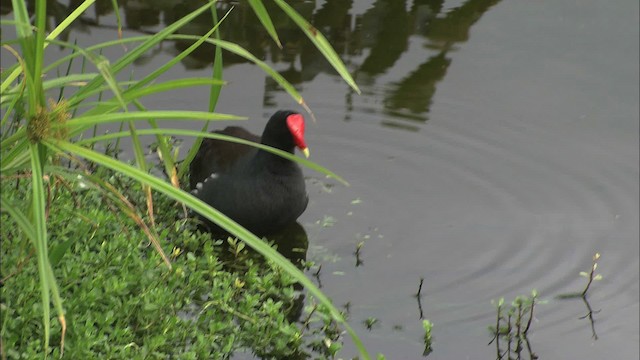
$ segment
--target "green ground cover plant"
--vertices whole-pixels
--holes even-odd
[[[340,332],[334,333],[336,327],[328,312],[314,308],[303,324],[296,322],[302,311],[303,294],[293,278],[274,263],[244,249],[239,250],[196,230],[196,224],[189,219],[178,220],[183,209],[165,196],[159,196],[154,200],[163,211],[157,213],[156,224],[159,235],[173,248],[169,254],[173,270],[168,269],[136,222],[117,208],[117,203],[83,178],[67,181],[52,178],[47,186],[51,194],[50,201],[56,208],[48,214],[50,247],[56,250],[50,252],[54,273],[65,299],[68,331],[66,335],[64,357],[75,359],[167,359],[225,359],[239,351],[251,352],[267,359],[304,358],[308,350],[314,348],[318,357],[336,347],[323,347],[324,342],[332,344],[340,339]],[[2,260],[1,317],[4,354],[8,359],[26,359],[41,358],[43,354],[42,337],[33,335],[42,332],[39,287],[33,249],[17,228],[6,213],[2,213],[3,233]],[[145,201],[140,184],[117,173],[101,176],[112,185],[128,189],[123,194],[134,203]],[[20,199],[24,194],[16,179],[3,195],[10,200]],[[51,337],[58,340],[62,335],[60,324],[53,322]],[[55,348],[50,355],[60,357],[61,348]]]

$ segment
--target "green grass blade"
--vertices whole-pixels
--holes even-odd
[[[18,206],[2,196],[0,199],[0,211],[8,213],[13,219],[21,230],[32,243],[33,243],[34,247],[37,247],[37,243],[36,232],[34,226],[24,213],[18,209]]]
[[[144,42],[129,52],[113,64],[111,68],[112,73],[116,74],[136,60],[154,46],[165,40],[168,36],[193,20],[213,4],[213,3],[208,3],[193,11],[152,36],[147,38]],[[102,84],[103,80],[104,79],[96,78],[79,91],[67,99],[72,106],[77,103],[83,100],[87,97],[87,93],[93,90]]]
[[[55,39],[73,23],[75,22],[77,18],[85,12],[96,0],[85,0],[72,12],[57,26],[51,32],[47,37],[47,40],[51,40]]]
[[[131,37],[123,39],[112,40],[100,43],[94,45],[88,46],[84,49],[88,52],[95,52],[103,50],[106,48],[114,46],[123,46],[129,43],[142,42],[146,40],[152,36],[150,35],[140,35],[142,36]],[[80,54],[72,53],[59,58],[55,60],[45,67],[44,72],[48,72],[54,69],[73,58],[80,56]]]
[[[26,83],[22,82],[19,87],[15,97],[14,95],[10,102],[6,108],[4,108],[5,113],[0,123],[0,127],[2,134],[0,134],[0,137],[4,138],[11,137],[6,131],[5,125],[7,125],[8,120],[11,115],[17,116],[13,111],[24,93]],[[24,62],[20,56],[16,52],[15,54],[17,57],[18,63],[22,68],[26,68]],[[16,131],[14,127],[16,125],[18,125],[19,121],[13,121],[11,124],[12,131]],[[0,94],[0,99],[3,97],[1,92]],[[11,52],[15,52],[12,48]]]
[[[238,138],[214,133],[203,133],[193,130],[161,128],[162,129],[146,129],[138,130],[138,135],[145,135],[168,134],[175,136],[189,136],[215,139],[253,146],[273,153],[298,163],[308,168],[323,174],[334,179],[347,186],[349,185],[348,182],[338,175],[322,166],[306,159],[296,156],[284,151],[268,146]],[[78,145],[89,144],[101,141],[105,141],[128,136],[128,132],[117,132],[85,139],[77,142]]]
[[[159,135],[156,136],[159,151],[161,155],[160,158],[164,164],[166,173],[169,175],[174,186],[178,186],[177,179],[175,182],[173,177],[175,166],[175,162],[173,161],[172,154],[169,148],[169,144],[166,137]],[[135,133],[135,136],[132,136],[134,150],[136,153],[136,159],[143,162],[145,161],[144,152],[137,133]],[[152,199],[150,190],[143,184],[143,188],[147,193],[148,209],[148,213],[150,216],[152,224],[154,223],[153,216]],[[134,104],[138,110],[143,112],[147,110],[138,100],[134,100]],[[152,128],[157,129],[158,127],[156,120],[149,117],[148,122]],[[134,128],[134,121],[129,121],[130,130]],[[145,165],[143,169],[146,169],[146,163]],[[133,130],[131,135],[134,135]]]
[[[198,47],[212,34],[213,30],[212,29],[201,37],[192,45],[168,62],[128,88],[123,93],[124,98],[127,103],[136,99],[135,91],[144,91],[144,86],[150,83],[173,66],[191,53]],[[110,101],[106,101],[99,104],[93,108],[87,111],[84,115],[100,114],[107,113],[117,110],[117,105]],[[87,97],[92,95],[98,88],[85,94]],[[159,143],[161,143],[162,139],[158,139]],[[165,149],[160,149],[164,153]],[[144,97],[144,94],[139,95]]]
[[[179,189],[162,180],[112,158],[65,141],[61,141],[55,144],[47,143],[49,147],[55,151],[65,151],[76,154],[100,165],[110,168],[136,180],[147,184],[154,189],[177,201],[181,202],[244,241],[255,250],[276,264],[304,286],[317,300],[328,308],[336,322],[342,324],[350,335],[354,343],[359,350],[364,359],[371,359],[356,333],[346,322],[340,312],[313,282],[308,279],[305,274],[282,255],[266,243],[226,216],[192,195]]]
[[[212,78],[223,82],[223,61],[221,47],[216,45],[214,53],[214,61],[212,71]],[[218,19],[216,7],[215,6],[211,8],[212,18],[213,22],[216,24],[214,28],[214,37],[219,40],[221,38],[219,28],[220,24],[228,17],[233,8],[231,8],[219,21]],[[217,104],[222,87],[220,86],[211,86],[210,91],[209,106],[208,108],[209,112],[215,112]],[[207,122],[205,125],[205,129],[208,124]]]
[[[52,266],[48,258],[46,263],[47,267],[47,272],[49,284],[50,289],[53,300],[54,306],[58,315],[58,318],[61,325],[61,339],[60,344],[61,354],[65,353],[64,352],[64,345],[66,330],[66,321],[64,309],[57,282],[55,278]]]
[[[94,64],[98,69],[104,80],[112,91],[118,101],[121,108],[126,111],[127,105],[123,97],[121,89],[119,87],[114,74],[109,64],[108,59],[102,57]]]
[[[74,44],[55,40],[48,40],[49,43],[53,43],[61,46],[73,49],[76,52],[83,55],[85,59],[88,59],[98,70],[101,76],[92,78],[91,82],[97,81],[102,82],[106,82],[107,85],[112,91],[118,101],[120,107],[126,111],[126,104],[123,97],[122,92],[115,78],[115,73],[112,68],[108,59],[101,55],[94,54]]]
[[[235,43],[217,39],[209,39],[206,41],[214,45],[218,45],[223,49],[245,58],[246,59],[254,63],[269,75],[299,104],[308,112],[315,121],[315,117],[300,94],[298,92],[293,85],[292,85],[281,75],[264,62],[260,60],[248,51]],[[188,35],[174,35],[168,38],[171,39],[192,39],[195,37]]]
[[[39,247],[36,231],[33,225],[24,213],[19,210],[17,206],[1,196],[0,201],[0,211],[7,212],[14,220],[21,230],[32,243],[37,250]],[[66,328],[66,322],[64,319],[64,311],[62,301],[49,259],[46,259],[46,274],[49,287],[53,296],[53,301],[63,328]],[[63,348],[63,342],[61,346]]]
[[[197,137],[195,140],[193,145],[187,154],[184,160],[180,163],[178,171],[176,175],[177,179],[182,179],[192,161],[195,157],[203,139],[202,137]],[[223,81],[223,60],[221,47],[216,45],[212,72],[212,78],[216,80]],[[209,112],[215,112],[217,104],[222,88],[221,86],[214,86],[212,85],[210,89],[209,104]],[[216,25],[214,35],[216,39],[220,39],[219,25],[229,14],[231,10],[229,10],[219,22],[217,18],[217,11],[215,7],[211,8],[213,21]],[[203,125],[201,132],[207,132],[209,124],[208,120]]]
[[[25,165],[29,163],[28,140],[23,138],[21,141],[12,146],[8,152],[3,152],[0,158],[0,169],[3,174],[14,173],[11,169],[24,168]]]
[[[270,36],[271,36],[278,46],[278,47],[282,49],[282,46],[277,34],[276,30],[266,9],[262,1],[260,0],[248,0],[248,1],[254,12],[263,26]]]
[[[273,0],[299,27],[307,36],[345,81],[350,86],[359,94],[362,92],[360,90],[340,58],[324,36],[314,27],[308,22],[302,16],[283,0]]]
[[[136,99],[154,94],[182,88],[207,85],[218,85],[220,86],[225,84],[225,82],[220,80],[208,78],[184,78],[180,79],[172,80],[157,84],[150,85],[142,88],[129,91],[125,91],[124,96],[125,100],[129,100]]]
[[[64,96],[64,92],[66,85],[67,84],[60,86],[57,99],[56,102],[59,103],[63,100]],[[66,77],[70,76],[73,63],[73,59],[67,63],[67,65],[66,70],[64,76],[65,77]],[[57,74],[59,75],[55,78],[59,78],[61,77],[58,71],[58,69],[56,69]],[[74,45],[77,45],[77,40],[78,39],[74,40]],[[43,82],[43,86],[46,92],[46,86]]]
[[[112,0],[112,5],[116,18],[118,37],[121,38],[122,36],[122,22],[120,14],[120,10],[118,6],[117,0]]]
[[[145,171],[147,170],[147,166],[144,154],[144,150],[136,130],[135,123],[131,120],[128,121],[129,133],[129,137],[132,142],[132,146],[137,165],[141,170]]]
[[[46,91],[51,89],[73,85],[79,86],[83,86],[88,81],[92,80],[96,76],[98,76],[98,73],[88,73],[84,74],[73,74],[65,76],[56,77],[55,79],[49,80],[43,82],[43,89]],[[18,96],[24,96],[23,92],[19,91],[19,89],[11,90],[4,93],[0,97],[0,103],[4,104],[5,103],[10,101],[14,101]]]
[[[15,115],[13,112],[15,108],[15,106],[21,98],[17,96],[14,96],[7,108],[4,110],[5,112],[1,121],[0,122],[0,128],[2,132],[2,136],[8,135],[4,130],[6,125],[7,125],[9,118],[11,115]]]
[[[41,159],[40,157],[39,144],[29,144],[29,152],[31,160],[32,182],[32,201],[31,206],[32,220],[35,238],[35,244],[41,288],[41,297],[43,309],[44,349],[45,353],[48,352],[50,332],[50,275],[46,273],[49,271],[48,260],[47,236],[45,206],[45,192],[43,184],[43,177]]]
[[[218,28],[219,24],[216,24],[216,26],[199,38],[195,37],[196,41],[190,46],[165,64],[146,76],[135,84],[124,91],[123,95],[127,101],[131,101],[136,97],[129,96],[128,93],[138,91],[171,68],[194,51]],[[85,115],[98,114],[114,111],[117,108],[109,102],[105,102],[86,112]],[[120,44],[124,44],[125,40],[117,42],[111,42],[100,44],[101,48],[107,44],[111,45]],[[84,94],[85,97],[91,96],[95,90]],[[142,37],[138,40],[146,40],[150,37]],[[95,48],[90,48],[87,50],[92,50]],[[157,140],[160,142],[163,140],[159,139]]]
[[[236,120],[246,120],[246,118],[233,115],[214,113],[210,113],[198,111],[175,110],[160,110],[158,111],[132,112],[124,113],[115,113],[98,115],[84,116],[80,116],[70,120],[65,125],[72,127],[84,127],[115,122],[120,122],[128,120],[146,120],[150,118],[166,120],[215,120],[219,121]]]
[[[27,10],[26,2],[21,0],[12,0],[12,8],[14,13],[16,32],[19,38],[25,38],[31,36],[33,33],[29,14]]]
[[[34,226],[24,213],[18,209],[17,205],[12,203],[3,197],[0,197],[0,211],[7,212],[14,220],[23,233],[32,243],[37,250],[40,247]],[[48,284],[52,293],[54,305],[63,328],[66,328],[66,324],[62,302],[57,283],[53,274],[53,270],[49,259],[47,257],[46,262],[46,272]],[[61,343],[61,349],[64,345],[64,333]]]
[[[96,1],[94,0],[86,0],[81,4],[68,16],[47,36],[47,40],[51,40],[56,38],[90,6]],[[30,24],[28,13],[26,10],[26,2],[18,0],[12,0],[13,10],[17,17],[19,16],[18,22]],[[3,93],[13,81],[17,78],[20,73],[20,68],[15,68],[5,79],[0,86],[0,93]],[[20,34],[20,31],[26,31],[23,29],[17,28],[18,34]],[[27,35],[31,35],[31,27],[28,27],[29,31]],[[48,43],[43,43],[45,48],[48,46]]]
[[[34,36],[30,35],[31,36],[19,38],[19,43],[22,50],[22,54],[20,54],[13,48],[9,46],[4,46],[19,62],[11,74],[6,78],[0,86],[0,95],[3,94],[19,74],[23,73],[23,79],[16,85],[17,91],[25,92],[27,98],[28,114],[33,115],[36,113],[39,102],[40,95],[36,89],[37,87],[34,80],[35,54],[35,40]]]
[[[46,103],[43,90],[42,89],[42,70],[44,61],[45,37],[47,15],[46,10],[47,0],[36,0],[36,13],[35,17],[36,31],[35,54],[35,64],[33,71],[34,89],[29,91],[35,91],[38,97],[39,105],[43,107]]]
[[[258,66],[276,81],[294,100],[300,104],[304,104],[304,100],[293,85],[292,85],[281,75],[264,62],[257,58],[247,50],[234,43],[223,40],[213,39],[208,40],[211,44],[217,45],[226,50],[242,57],[254,63]],[[176,35],[176,37],[183,37],[179,35]]]

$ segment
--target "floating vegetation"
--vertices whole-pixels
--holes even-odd
[[[322,227],[327,228],[333,227],[337,221],[335,217],[327,215],[324,215],[323,219],[316,222],[318,224]]]
[[[380,321],[376,318],[374,317],[370,317],[363,321],[367,329],[370,331],[372,330],[374,326],[376,326],[379,322]]]

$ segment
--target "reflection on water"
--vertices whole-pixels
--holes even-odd
[[[444,78],[451,63],[450,52],[455,50],[456,44],[466,42],[471,28],[489,8],[501,0],[468,0],[453,8],[444,8],[445,1],[418,0],[414,1],[382,0],[374,1],[368,10],[358,15],[351,15],[354,1],[328,0],[316,8],[313,2],[293,1],[291,5],[323,33],[349,68],[365,95],[374,98],[382,107],[374,110],[394,115],[387,120],[382,121],[382,125],[416,131],[420,123],[426,122],[437,85]],[[278,31],[283,48],[279,49],[266,32],[246,2],[218,2],[218,13],[233,11],[220,28],[222,38],[241,45],[257,57],[274,63],[284,77],[295,86],[312,81],[320,73],[338,76],[333,69],[292,21],[272,2],[264,3]],[[119,2],[125,27],[130,30],[152,33],[182,17],[199,6],[201,2],[139,0]],[[212,46],[204,44],[183,61],[190,70],[209,67],[213,60]],[[98,1],[92,18],[85,17],[76,24],[75,31],[89,24],[101,27],[100,18],[114,12],[109,1]],[[205,13],[180,30],[182,34],[201,35],[211,28],[211,16]],[[81,1],[73,0],[69,6],[54,1],[48,9],[57,23]],[[269,106],[273,93],[284,91],[267,80],[265,87],[264,105]],[[383,75],[395,69],[399,63],[404,64],[401,71],[405,74],[398,80],[382,80]],[[247,62],[245,58],[225,53],[224,66]],[[191,44],[186,42],[174,42],[175,51],[182,51]],[[345,103],[351,104],[353,93],[346,92]],[[376,94],[373,88],[385,88],[382,94]]]
[[[307,253],[309,245],[307,233],[302,225],[298,222],[294,222],[289,226],[278,232],[267,237],[269,241],[273,242],[279,252],[288,259],[301,270],[304,270],[304,263],[307,258]],[[304,301],[305,297],[303,292],[301,292],[294,305],[289,311],[287,317],[290,322],[294,322],[300,320],[304,306]],[[302,284],[296,283],[293,287],[299,291],[303,290]]]
[[[298,222],[294,222],[289,226],[278,232],[267,237],[268,240],[273,242],[279,252],[302,270],[304,261],[305,261],[309,245],[307,233],[302,225]]]

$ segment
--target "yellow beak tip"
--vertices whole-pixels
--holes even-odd
[[[304,154],[305,158],[309,158],[310,154],[309,150],[308,148],[304,148],[303,150],[302,148],[302,153]]]

